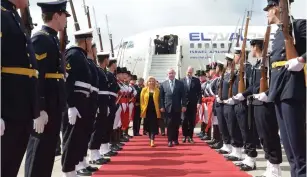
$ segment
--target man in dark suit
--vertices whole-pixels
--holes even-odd
[[[182,81],[185,88],[185,90],[187,94],[187,110],[184,114],[184,116],[182,128],[184,139],[183,137],[183,142],[184,144],[188,138],[188,143],[194,143],[193,139],[193,135],[195,126],[196,112],[198,107],[199,108],[200,106],[201,100],[201,88],[200,81],[198,78],[194,77],[193,76],[194,69],[192,67],[188,67],[187,72],[187,76],[180,81]]]
[[[136,85],[137,77],[138,76],[134,75],[132,77],[132,81],[131,79],[130,84],[134,87],[137,92],[135,105],[135,109],[133,121],[133,135],[136,136],[141,136],[139,132],[140,128],[141,121],[140,112],[141,112],[140,105],[140,95],[142,90],[142,86],[141,88],[137,83]]]
[[[160,110],[162,113],[165,112],[165,116],[167,124],[168,146],[173,147],[173,141],[175,145],[179,145],[178,139],[180,122],[181,122],[181,112],[185,112],[186,110],[186,94],[183,83],[176,79],[175,80],[175,76],[176,72],[172,69],[168,69],[168,80],[164,81],[160,86]]]

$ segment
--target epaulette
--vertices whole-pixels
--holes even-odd
[[[1,11],[7,11],[7,9],[2,6],[1,7]]]
[[[47,36],[50,35],[48,32],[41,30],[37,32],[40,33],[47,35]]]

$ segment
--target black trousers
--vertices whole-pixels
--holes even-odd
[[[286,154],[291,167],[291,176],[296,177],[306,177],[306,132],[305,128],[306,120],[306,103],[302,101],[302,102],[295,100],[285,100],[280,102],[275,102],[275,107],[277,119],[280,130],[280,134],[282,138],[283,143]]]
[[[99,112],[97,115],[97,117],[94,124],[94,130],[91,136],[91,139],[89,145],[89,149],[93,150],[97,150],[99,149],[101,144],[104,143],[108,143],[110,138],[107,133],[108,132],[109,122],[107,114],[108,106],[108,102],[107,104],[108,99],[109,98],[105,97],[105,102],[102,101],[102,97],[101,99],[100,97],[101,101],[99,104]],[[101,98],[101,95],[100,96]]]
[[[80,143],[85,142],[86,136],[86,127],[88,119],[86,116],[88,115],[89,98],[85,97],[87,96],[83,94],[77,94],[79,95],[75,95],[75,106],[79,112],[82,118],[77,117],[76,124],[72,125],[68,123],[68,115],[67,113],[62,123],[64,124],[63,127],[65,127],[65,132],[63,132],[63,152],[61,161],[62,165],[62,171],[65,172],[70,172],[75,170],[75,165],[77,165],[80,161],[80,157],[82,157],[84,153],[83,148],[80,144]]]
[[[235,112],[234,105],[229,105],[225,104],[223,108],[224,108],[224,115],[227,125],[230,137],[231,137],[231,145],[234,147],[243,147],[243,141],[241,133],[237,120]]]
[[[1,138],[1,176],[4,177],[16,177],[18,173],[24,154],[25,154],[29,138],[30,133],[33,127],[33,122],[34,121],[30,120],[23,122],[8,121],[10,120],[6,121],[5,122],[5,129],[4,134]]]
[[[133,135],[138,135],[140,130],[141,119],[140,114],[141,111],[140,106],[136,106],[134,107],[135,111],[133,121]]]
[[[25,177],[32,177],[51,176],[54,164],[55,154],[60,133],[61,124],[62,118],[62,109],[54,105],[53,108],[47,107],[46,111],[48,115],[48,122],[45,126],[43,134],[38,134],[33,130],[30,136],[27,148],[26,158],[25,165]]]
[[[167,113],[167,130],[168,142],[174,141],[178,141],[179,131],[180,124],[181,122],[181,112],[169,112],[171,113]]]
[[[256,145],[255,141],[254,124],[250,127],[248,125],[248,111],[247,106],[245,102],[241,102],[234,106],[234,108],[235,112],[238,125],[239,125],[239,129],[233,130],[236,131],[241,131],[241,134],[243,139],[243,143],[245,147],[245,153],[250,157],[257,157]]]
[[[191,137],[192,138],[194,133],[195,123],[196,116],[197,106],[196,104],[188,104],[187,106],[187,110],[184,114],[184,118],[182,126],[183,136],[187,137]]]
[[[225,118],[224,115],[223,110],[224,112],[224,104],[216,103],[215,106],[216,113],[218,121],[218,125],[220,132],[222,136],[223,143],[226,144],[230,144],[231,142],[231,138],[227,127],[227,123]]]
[[[117,99],[116,97],[111,95],[109,101],[109,112],[110,110],[108,117],[109,123],[111,124],[109,124],[107,133],[109,137],[108,142],[112,141],[111,140],[111,138],[113,134],[113,126],[114,124],[116,111],[118,110],[119,105],[116,104],[116,99]]]
[[[165,120],[163,116],[159,119],[158,120],[158,125],[160,129],[161,134],[165,134]]]
[[[96,121],[96,117],[98,106],[98,96],[97,92],[92,92],[91,96],[90,97],[88,109],[86,119],[87,117],[87,121],[85,123],[85,136],[84,140],[80,146],[82,146],[82,150],[83,154],[79,157],[79,161],[83,161],[84,157],[88,156],[87,155],[87,152],[91,138],[92,132],[95,131],[94,122]]]
[[[275,164],[280,164],[282,161],[282,153],[281,149],[280,138],[278,132],[278,126],[276,117],[275,108],[273,103],[265,103],[262,105],[254,105],[254,116],[256,124],[257,131],[265,153],[265,159],[267,159],[270,163]]]

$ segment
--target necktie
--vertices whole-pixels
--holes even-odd
[[[190,77],[187,78],[188,84],[188,88],[190,88],[191,81]]]
[[[174,87],[173,80],[171,80],[171,91],[173,92]]]

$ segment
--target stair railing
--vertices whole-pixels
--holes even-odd
[[[182,58],[182,47],[181,42],[179,37],[178,39],[178,45],[176,47],[176,57],[177,69],[176,67],[177,78],[179,79],[181,78],[181,74]]]

